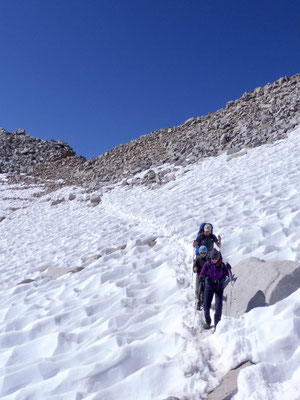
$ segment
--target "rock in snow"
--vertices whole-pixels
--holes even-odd
[[[297,262],[283,260],[281,261],[272,261],[266,262],[255,257],[241,261],[232,269],[234,285],[228,284],[224,292],[224,296],[229,299],[232,295],[231,306],[224,309],[224,314],[233,317],[237,317],[251,310],[256,307],[262,307],[273,304],[287,297],[300,287],[300,264]]]

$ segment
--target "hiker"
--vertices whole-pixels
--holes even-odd
[[[222,303],[224,287],[226,277],[231,277],[230,265],[227,262],[226,266],[222,259],[221,254],[218,250],[214,249],[210,253],[210,258],[204,265],[200,273],[200,278],[202,282],[205,277],[204,303],[203,304],[204,310],[204,314],[206,322],[204,325],[204,329],[209,329],[211,325],[210,309],[213,298],[215,295],[215,304],[214,325],[215,329],[217,325],[221,318],[222,312]]]
[[[197,301],[197,310],[201,310],[201,306],[203,305],[204,295],[204,280],[200,281],[200,273],[204,265],[207,260],[207,248],[204,246],[200,246],[199,250],[199,254],[193,262],[193,272],[197,274],[196,277],[196,287],[195,294]]]
[[[221,236],[216,237],[213,233],[213,228],[211,224],[207,223],[203,224],[202,223],[196,239],[193,243],[193,246],[196,247],[196,256],[198,252],[198,246],[204,245],[207,249],[208,254],[208,258],[210,258],[210,254],[214,247],[214,242],[220,248],[221,248],[222,240]]]

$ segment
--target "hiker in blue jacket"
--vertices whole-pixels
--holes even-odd
[[[204,226],[203,231],[200,230],[195,241],[193,242],[193,246],[196,247],[196,255],[198,252],[198,246],[200,246],[204,245],[207,249],[208,254],[208,258],[210,258],[210,254],[214,247],[214,242],[220,248],[221,248],[222,240],[221,236],[216,237],[212,232],[212,225],[208,223],[207,222]]]
[[[216,329],[216,327],[221,318],[222,312],[222,303],[224,287],[225,282],[227,277],[231,277],[230,265],[223,262],[222,263],[221,254],[217,249],[213,249],[210,255],[210,259],[204,264],[202,269],[200,273],[200,279],[203,280],[205,276],[204,304],[203,304],[206,323],[204,325],[204,329],[209,329],[211,325],[210,309],[213,298],[215,295],[215,304],[214,325]]]

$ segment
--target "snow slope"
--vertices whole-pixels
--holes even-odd
[[[247,399],[251,400],[260,399],[271,400],[294,399],[300,399],[300,288],[290,296],[274,305],[264,308],[254,309],[237,320],[231,319],[226,319],[218,326],[217,334],[210,338],[209,344],[217,356],[215,367],[221,369],[228,370],[235,367],[246,360],[250,360],[254,365],[241,371],[238,378],[238,393],[233,400],[242,400]]]
[[[193,250],[191,246],[200,222],[206,220],[214,223],[214,231],[223,237],[223,255],[233,266],[242,259],[254,256],[269,260],[289,259],[300,262],[300,159],[299,128],[285,140],[248,151],[243,155],[228,161],[225,154],[177,171],[175,180],[158,189],[152,190],[142,187],[130,189],[119,186],[105,192],[100,205],[92,208],[86,200],[87,195],[78,188],[66,188],[46,196],[34,196],[43,188],[8,185],[5,175],[1,176],[0,199],[0,231],[0,394],[2,399],[62,399],[66,400],[95,399],[166,399],[169,395],[190,399],[204,398],[218,383],[222,372],[247,359],[258,364],[242,371],[239,378],[239,390],[236,399],[249,399],[249,393],[255,393],[253,399],[285,399],[299,399],[299,323],[300,291],[271,307],[253,310],[238,320],[223,319],[214,335],[202,329],[202,313],[197,314],[194,322],[194,293],[191,266]],[[56,279],[49,279],[49,270],[83,267],[80,272],[65,274]],[[283,319],[286,325],[284,331],[276,324]],[[74,201],[67,200],[70,192],[77,194]],[[33,279],[30,283],[17,285],[25,279]],[[53,206],[52,200],[67,199]],[[261,322],[258,330],[256,320]],[[282,356],[273,357],[276,352]]]

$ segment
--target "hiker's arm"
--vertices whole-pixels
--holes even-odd
[[[222,239],[220,235],[219,234],[217,238],[213,233],[212,238],[213,242],[220,248],[222,244],[221,241],[222,243]]]
[[[194,240],[193,245],[195,248],[198,244],[199,246],[199,244],[201,240],[201,236],[199,234],[195,240]]]
[[[197,259],[193,261],[193,272],[196,273],[198,272]]]
[[[203,236],[200,232],[200,235],[199,233],[193,243],[194,248],[195,247],[200,244],[202,239],[203,239],[202,235]]]

